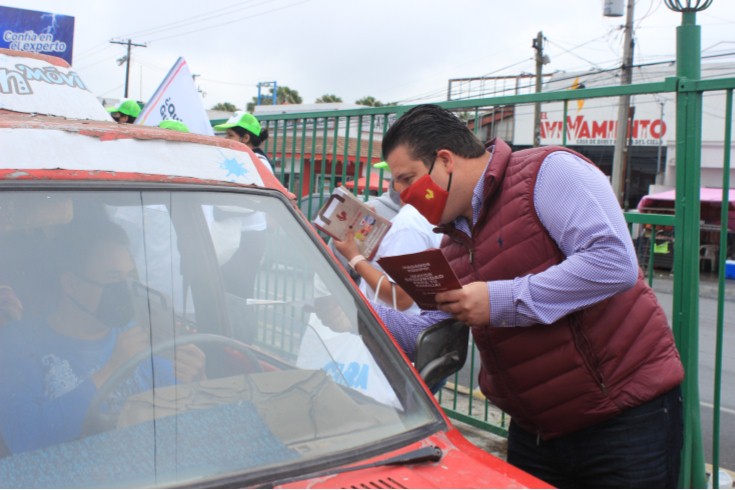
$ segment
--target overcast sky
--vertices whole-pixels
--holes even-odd
[[[454,78],[534,73],[532,40],[540,30],[548,40],[544,48],[550,59],[544,71],[575,71],[619,66],[622,56],[624,17],[603,17],[603,0],[227,0],[217,1],[169,0],[0,0],[1,5],[75,16],[74,67],[96,96],[120,98],[123,94],[125,67],[115,63],[125,52],[125,47],[108,41],[129,38],[148,47],[133,49],[129,95],[146,102],[179,56],[186,58],[192,72],[200,75],[196,83],[206,93],[204,104],[208,108],[219,102],[231,102],[241,108],[257,94],[257,82],[273,81],[297,90],[307,104],[324,94],[335,94],[348,103],[369,95],[384,102],[414,103],[446,100],[447,80]],[[669,10],[661,0],[637,0],[635,6],[635,64],[674,59],[676,26],[681,23],[681,15]],[[735,52],[735,0],[715,0],[710,8],[696,15],[702,30],[703,56]],[[713,58],[719,61],[735,61],[735,56]]]

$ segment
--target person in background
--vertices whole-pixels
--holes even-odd
[[[141,107],[136,101],[129,99],[122,99],[118,105],[108,108],[107,110],[115,121],[122,124],[133,124],[141,111]]]
[[[397,214],[391,219],[392,225],[381,242],[373,259],[369,261],[360,254],[354,238],[354,234],[350,234],[344,241],[332,240],[336,249],[342,257],[346,258],[351,270],[360,276],[359,286],[364,295],[370,299],[376,298],[375,292],[379,286],[377,298],[381,304],[395,308],[408,314],[418,314],[422,311],[401,287],[396,285],[384,272],[377,261],[383,257],[409,254],[439,247],[442,235],[433,232],[433,227],[412,205],[403,205]]]
[[[267,218],[264,212],[254,212],[247,216],[238,218],[241,222],[241,234],[238,248],[234,254],[222,267],[226,289],[231,293],[242,298],[254,298],[256,274],[265,253],[266,242]],[[250,113],[238,111],[224,123],[213,127],[215,131],[226,131],[225,138],[231,140],[240,142],[248,146],[268,170],[273,174],[273,169],[269,159],[260,146],[268,137],[267,129],[262,128],[258,120]],[[227,215],[216,208],[213,214],[214,220],[225,220]]]
[[[374,209],[376,213],[390,221],[397,215],[401,208],[399,194],[395,189],[391,180],[388,192],[384,192],[379,196],[371,196],[366,203],[369,206]],[[362,277],[354,269],[350,267],[347,259],[336,249],[334,240],[330,240],[328,244],[330,249],[341,264],[347,270],[354,281],[359,283]],[[383,169],[387,168],[387,164],[384,160],[373,165],[374,169]]]
[[[684,371],[665,313],[641,274],[623,213],[605,175],[586,158],[564,147],[540,147],[514,152],[498,137],[484,146],[462,120],[437,105],[418,105],[402,115],[383,136],[382,149],[403,202],[411,204],[444,234],[441,249],[464,287],[435,295],[439,310],[411,316],[376,303],[375,308],[404,350],[413,355],[418,334],[430,325],[451,317],[469,323],[481,360],[479,385],[484,396],[511,416],[508,439],[508,462],[559,488],[672,488],[677,485],[683,436],[681,388]]]
[[[225,138],[246,144],[267,167],[273,174],[273,168],[269,159],[264,151],[260,147],[268,138],[268,133],[267,128],[262,128],[259,122],[255,116],[246,112],[238,111],[224,123],[213,127],[215,131],[226,131]]]

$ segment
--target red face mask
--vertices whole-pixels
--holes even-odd
[[[452,174],[450,174],[448,186],[446,190],[437,185],[431,178],[430,174],[433,169],[433,164],[429,171],[429,173],[420,178],[401,192],[400,197],[402,202],[413,205],[430,223],[436,226],[439,225],[448,197],[449,190],[451,186]]]

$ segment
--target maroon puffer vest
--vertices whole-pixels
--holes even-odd
[[[527,430],[549,439],[591,426],[669,391],[682,381],[684,372],[666,316],[640,272],[638,280],[633,287],[593,306],[569,315],[550,325],[537,325],[526,327],[500,327],[474,326],[472,332],[482,360],[479,376],[480,389],[493,403],[512,416],[514,421]],[[491,162],[485,176],[484,206],[471,237],[450,226],[441,229],[447,234],[442,243],[442,249],[463,284],[478,281],[505,280],[541,272],[565,259],[563,254],[540,222],[533,205],[533,193],[537,175],[545,156],[556,151],[572,151],[561,147],[546,147],[513,152],[505,142],[496,138]]]

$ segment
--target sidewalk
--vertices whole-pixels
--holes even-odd
[[[700,273],[700,297],[711,299],[718,299],[718,275],[711,273]],[[673,294],[673,276],[669,271],[655,270],[652,286],[655,292]],[[731,302],[735,302],[735,280],[731,279],[725,279],[725,301]]]

